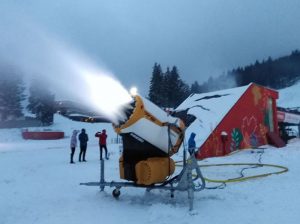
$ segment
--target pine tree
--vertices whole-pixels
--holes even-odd
[[[166,106],[170,108],[176,108],[182,101],[186,99],[190,93],[190,89],[188,85],[184,82],[181,79],[176,66],[173,66],[171,71],[170,72],[167,68],[166,76],[169,78],[165,79],[169,82],[164,85],[167,87],[167,97],[164,98],[167,99]]]
[[[149,100],[159,106],[162,106],[163,101],[162,90],[163,75],[162,72],[161,67],[159,64],[155,63],[153,69],[152,76],[150,82],[149,92],[148,96]]]
[[[201,88],[197,81],[196,81],[191,85],[190,92],[193,93],[201,93]]]
[[[15,119],[20,117],[23,116],[22,109],[22,102],[25,98],[24,91],[25,89],[23,81],[21,74],[17,72],[14,68],[10,66],[6,66],[2,65],[1,67],[0,65],[0,120],[3,121],[10,119]]]
[[[184,82],[181,79],[179,83],[179,87],[180,93],[179,91],[178,98],[176,100],[174,108],[175,108],[181,104],[191,93],[190,90],[189,85]]]
[[[178,105],[180,100],[183,93],[183,91],[182,86],[183,88],[182,81],[178,73],[178,70],[176,66],[173,66],[171,71],[170,73],[169,90],[169,95],[170,107],[174,108]]]
[[[40,120],[41,121],[43,125],[48,125],[52,123],[53,121],[53,115],[55,111],[55,97],[45,86],[40,80],[36,79],[33,79],[29,90],[29,94],[30,94],[28,99],[29,103],[27,107],[27,108],[31,113],[35,114],[36,118]]]
[[[162,106],[166,108],[168,108],[172,107],[170,100],[171,100],[172,96],[172,90],[173,92],[171,80],[172,79],[171,74],[169,67],[168,66],[165,73],[163,73],[163,81],[161,85],[162,89]]]
[[[155,63],[150,83],[149,98],[151,101],[161,107],[168,108],[174,108],[178,106],[190,93],[190,89],[188,85],[182,81],[178,73],[178,70],[176,66],[173,66],[171,72],[168,66],[165,73],[163,73],[159,64]]]

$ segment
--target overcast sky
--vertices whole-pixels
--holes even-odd
[[[215,76],[238,66],[243,66],[258,60],[266,59],[269,55],[274,58],[288,54],[293,50],[300,49],[300,0],[153,0],[149,1],[135,0],[59,0],[44,1],[34,0],[0,0],[0,7],[0,56],[11,54],[9,49],[13,46],[18,46],[22,38],[29,35],[31,29],[19,28],[21,23],[31,23],[81,52],[98,64],[104,65],[109,70],[128,88],[136,84],[142,94],[147,94],[152,68],[155,62],[159,62],[164,70],[169,66],[177,65],[181,78],[189,84],[196,80],[200,83],[207,80],[208,76]],[[34,52],[37,50],[30,50],[31,45],[24,43],[27,47],[26,52]],[[18,38],[9,38],[12,34]],[[31,42],[35,39],[32,33]],[[17,61],[18,57],[13,56]]]

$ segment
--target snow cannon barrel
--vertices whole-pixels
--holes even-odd
[[[177,152],[183,140],[185,126],[183,122],[178,118],[170,116],[169,114],[148,100],[139,96],[134,96],[132,101],[124,111],[125,118],[114,124],[114,128],[116,132],[122,136],[130,135],[134,139],[139,142],[145,142],[145,144],[150,144],[157,149],[170,156]]]
[[[167,176],[171,175],[174,171],[173,166],[174,161],[169,157],[178,151],[183,141],[185,126],[181,119],[173,117],[150,101],[137,95],[133,97],[132,102],[124,108],[124,118],[115,123],[114,124],[114,129],[122,137],[123,143],[123,152],[120,161],[120,178],[134,181],[138,184],[148,185],[163,182]]]

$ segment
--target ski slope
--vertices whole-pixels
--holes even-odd
[[[83,186],[79,183],[94,181],[99,181],[99,158],[98,139],[94,137],[95,132],[104,128],[108,131],[110,160],[106,161],[106,181],[114,180],[119,181],[118,161],[120,154],[120,145],[111,143],[116,136],[110,124],[91,124],[72,121],[56,115],[52,129],[65,131],[66,137],[62,140],[22,140],[20,129],[0,129],[0,224],[63,224],[70,223],[74,224],[91,223],[128,223],[135,224],[146,223],[183,224],[200,223],[231,224],[235,223],[278,224],[286,223],[295,224],[300,223],[300,202],[299,198],[300,180],[299,172],[300,168],[300,139],[293,139],[286,147],[278,149],[267,145],[264,149],[244,150],[229,156],[205,159],[198,164],[233,163],[257,163],[260,159],[262,163],[282,165],[288,167],[289,172],[279,175],[272,175],[267,177],[240,182],[228,183],[224,189],[205,190],[195,193],[194,210],[190,212],[186,192],[175,192],[175,197],[171,198],[169,192],[157,190],[146,193],[144,188],[121,188],[121,197],[117,200],[111,196],[112,188],[105,188],[104,192],[100,192],[98,187]],[[87,150],[86,163],[78,163],[78,147],[75,153],[75,164],[69,164],[69,158],[70,154],[69,143],[72,130],[85,128],[90,139]],[[242,167],[211,167],[202,169],[203,175],[211,179],[226,179],[238,177]],[[255,175],[278,170],[271,168],[256,168],[245,171],[245,175]],[[173,159],[181,160],[182,156],[180,151]],[[208,187],[213,187],[220,184],[207,183]],[[283,93],[288,95],[288,89]],[[296,98],[294,104],[299,102]],[[284,101],[279,105],[284,106]],[[294,93],[300,96],[300,92]],[[294,105],[289,100],[289,104]]]

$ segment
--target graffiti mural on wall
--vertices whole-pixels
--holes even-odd
[[[206,155],[221,156],[240,149],[247,148],[256,148],[262,144],[266,144],[267,140],[266,137],[267,129],[265,125],[259,122],[257,118],[253,115],[251,116],[245,116],[242,118],[240,126],[235,128],[231,129],[227,143],[222,142],[220,135],[220,130],[215,130],[210,137],[206,143],[202,153]]]
[[[252,115],[249,119],[246,115],[242,120],[241,131],[242,131],[243,139],[243,147],[248,148],[252,148],[251,141],[254,142],[254,141],[257,142],[257,134],[258,124],[257,119],[253,116]]]
[[[217,156],[224,155],[223,152],[222,147],[221,143],[222,144],[220,140],[220,137],[218,136],[214,133],[211,138],[207,141],[207,147],[208,145],[207,149],[212,149],[214,150],[214,154]],[[205,153],[209,153],[209,151],[208,151]]]
[[[230,150],[231,152],[234,151],[238,149],[240,149],[240,145],[243,139],[243,136],[239,128],[234,128],[233,130],[232,128],[231,137],[232,140],[230,146]]]
[[[207,139],[201,147],[201,151],[199,154],[199,158],[205,158],[215,156],[221,156],[240,149],[255,148],[268,143],[267,138],[267,134],[271,128],[276,131],[277,129],[277,123],[274,114],[276,111],[276,100],[278,96],[277,92],[254,84],[252,84],[241,96],[239,100],[234,105],[223,118],[220,123],[212,123],[215,125],[211,129],[211,133]],[[228,133],[228,137],[225,140],[221,137],[223,132]]]
[[[241,148],[256,148],[261,144],[265,144],[267,141],[266,137],[267,129],[263,124],[258,123],[258,120],[253,116],[249,117],[245,116],[242,120],[241,130],[237,128],[232,129],[231,135],[231,139],[230,150],[234,151]]]
[[[261,144],[266,144],[268,143],[267,139],[267,135],[268,129],[265,125],[261,124],[259,124],[260,135],[262,139]]]
[[[255,86],[253,87],[251,92],[252,92],[254,102],[254,106],[258,106],[260,102],[260,100],[264,97],[261,95],[263,95],[260,88],[257,86]]]

